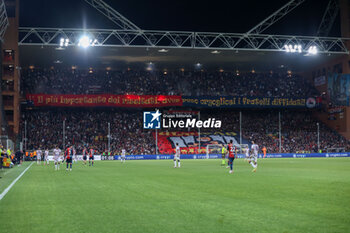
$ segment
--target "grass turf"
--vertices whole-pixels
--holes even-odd
[[[242,160],[235,160],[235,174],[229,174],[227,169],[220,166],[220,160],[182,160],[182,169],[173,169],[173,161],[127,161],[124,165],[117,161],[97,161],[94,167],[84,167],[81,163],[73,165],[73,171],[66,172],[61,165],[61,171],[54,171],[52,163],[48,166],[34,164],[0,202],[0,232],[33,232],[37,233],[46,232],[97,232],[101,233],[114,232],[350,232],[350,158],[302,158],[300,159],[271,159],[259,160],[258,173],[252,173],[250,165]]]

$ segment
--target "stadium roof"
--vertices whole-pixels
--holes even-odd
[[[300,21],[302,25],[296,26],[295,16],[301,20],[301,16],[310,16],[311,30],[306,30],[303,34],[314,34],[320,15],[312,14],[316,12],[323,13],[318,9],[309,13],[310,7],[319,7],[321,10],[328,1],[319,2],[309,1],[302,11],[297,8],[304,0],[283,1],[283,8],[280,1],[273,1],[268,4],[259,5],[259,1],[252,1],[247,5],[244,14],[244,5],[236,4],[227,5],[243,11],[238,11],[233,14],[231,10],[227,13],[221,5],[219,15],[210,10],[209,14],[204,14],[206,7],[193,2],[193,9],[188,13],[189,18],[175,25],[187,25],[193,18],[197,19],[205,15],[210,15],[210,23],[205,25],[221,26],[226,30],[230,31],[232,20],[222,22],[218,17],[224,12],[230,17],[235,16],[238,20],[234,20],[235,25],[250,25],[250,21],[256,21],[255,17],[248,17],[252,14],[259,18],[267,13],[263,9],[270,12],[279,7],[281,8],[268,17],[255,27],[244,34],[234,33],[212,33],[142,30],[102,1],[87,0],[78,2],[86,4],[74,6],[72,12],[63,14],[59,8],[66,4],[60,4],[57,8],[49,4],[44,12],[55,9],[56,15],[50,19],[51,14],[38,16],[46,19],[40,21],[52,25],[58,22],[71,23],[83,22],[83,27],[79,29],[59,28],[20,28],[20,36],[19,40],[21,56],[20,66],[24,67],[32,65],[41,67],[60,66],[77,66],[81,68],[102,68],[109,67],[117,69],[136,66],[143,67],[150,62],[154,63],[156,69],[177,69],[181,68],[192,69],[198,63],[202,64],[203,69],[249,70],[254,69],[258,71],[276,70],[282,67],[296,71],[304,71],[343,54],[348,54],[349,52],[345,45],[346,38],[339,38],[296,36],[284,36],[265,34],[259,34],[266,29],[275,31],[273,24],[296,7],[293,21],[284,21],[284,29],[290,32],[297,28],[298,35],[305,26],[305,20]],[[86,15],[92,17],[100,27],[106,23],[99,20],[101,15],[94,15],[91,8],[84,9],[89,4],[95,9],[120,26],[122,30],[108,29],[88,29]],[[138,9],[144,12],[151,10],[146,7],[139,9],[140,3],[134,6],[126,4],[115,5],[117,9],[125,7],[129,9],[128,16],[135,15]],[[81,37],[85,37],[94,43],[97,47],[79,48]],[[178,11],[183,7],[175,7],[173,11],[169,9],[164,17],[168,19],[173,17],[178,18]],[[300,54],[286,53],[288,46],[300,46]],[[313,47],[317,48],[319,54],[314,56],[307,56]],[[75,9],[82,9],[83,20],[76,19],[77,13]],[[34,7],[35,0],[30,6],[22,6],[22,10]],[[58,45],[62,40],[67,40],[66,46]],[[162,46],[166,47],[167,52],[159,52]],[[24,18],[29,16],[30,11],[25,10]],[[169,24],[165,22],[162,27],[168,28]],[[137,22],[142,24],[146,19],[139,20]],[[147,6],[154,9],[154,4]],[[69,14],[71,15],[70,20],[66,20]],[[171,17],[171,11],[176,15]],[[149,19],[157,16],[153,14]],[[56,49],[61,46],[65,49]],[[340,27],[335,27],[336,32]],[[206,22],[200,19],[201,23]]]
[[[108,67],[115,69],[131,67],[145,68],[148,62],[154,63],[156,69],[178,69],[182,68],[189,69],[193,69],[197,63],[201,64],[203,69],[207,69],[212,70],[216,69],[248,71],[254,69],[257,71],[263,71],[276,70],[282,67],[297,72],[302,72],[342,55],[340,54],[319,54],[315,56],[307,56],[300,54],[294,54],[282,52],[242,51],[223,50],[216,53],[212,50],[188,49],[168,49],[167,53],[157,48],[137,48],[115,47],[92,47],[85,49],[78,47],[68,47],[63,50],[58,50],[57,47],[50,46],[42,47],[34,45],[30,46],[20,46],[21,59],[20,63],[22,67],[27,67],[32,65],[36,67],[47,67],[54,66],[67,67],[76,66],[79,68],[95,68],[104,69]]]

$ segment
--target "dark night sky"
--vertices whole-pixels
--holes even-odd
[[[159,0],[131,0],[127,1],[105,0],[110,5],[142,29],[161,30],[173,30],[213,32],[246,32],[262,20],[289,1],[290,0],[246,0],[242,1],[232,0],[201,1],[197,0],[177,0],[173,1]],[[60,27],[113,28],[114,24],[112,23],[83,0],[20,0],[20,26],[47,27]],[[328,0],[307,0],[291,12],[284,18],[269,29],[263,33],[297,35],[315,35],[327,5]],[[331,36],[339,36],[339,18],[332,29]]]

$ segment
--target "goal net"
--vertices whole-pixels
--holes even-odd
[[[338,153],[345,152],[345,148],[327,148],[327,153]]]
[[[206,153],[207,159],[210,158],[210,155],[217,155],[221,156],[221,151],[223,146],[222,145],[214,144],[208,144],[206,148]]]
[[[208,144],[206,148],[206,154],[207,158],[210,158],[210,155],[219,155],[220,158],[222,154],[222,145],[214,144]],[[243,154],[245,158],[245,154],[248,147],[249,149],[249,145],[247,144],[238,144],[236,145],[235,145],[237,149],[237,153],[239,154]],[[226,149],[226,146],[225,147]]]

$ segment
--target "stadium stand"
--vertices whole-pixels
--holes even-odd
[[[56,145],[62,148],[62,128],[63,120],[66,120],[66,143],[75,145],[77,149],[78,153],[80,153],[84,145],[92,146],[101,152],[107,149],[107,122],[111,122],[112,151],[118,154],[123,147],[131,154],[155,154],[155,139],[150,130],[142,130],[142,111],[132,111],[104,109],[96,110],[78,110],[44,109],[38,110],[27,111],[23,113],[22,123],[25,119],[28,123],[28,149],[43,148],[47,148],[51,149]],[[311,113],[304,111],[282,111],[282,152],[289,153],[294,153],[317,152],[317,132],[316,121],[312,118]],[[279,153],[278,134],[278,112],[270,110],[248,110],[243,112],[242,125],[243,138],[249,141],[253,140],[261,146],[266,146],[269,153]],[[348,151],[350,148],[350,143],[337,133],[324,126],[326,125],[320,124],[320,149],[325,152],[330,148],[336,148],[345,147]],[[203,118],[212,117],[222,120],[222,127],[219,132],[232,132],[239,133],[239,112],[235,111],[202,112]],[[168,153],[173,153],[173,150],[162,151]],[[212,130],[213,134],[219,130]]]
[[[105,151],[107,147],[107,122],[111,122],[111,135],[113,142],[111,145],[111,151],[117,154],[124,148],[131,154],[155,154],[155,146],[154,141],[151,135],[151,131],[142,131],[142,125],[141,118],[130,112],[100,111],[92,111],[86,110],[80,111],[58,110],[51,109],[44,111],[28,111],[23,114],[23,120],[27,120],[28,124],[28,149],[31,150],[39,148],[44,148],[53,149],[56,145],[63,149],[63,137],[62,126],[64,119],[66,123],[66,145],[70,145],[74,144],[78,153],[80,153],[85,145],[93,148],[99,152]]]
[[[25,94],[29,93],[34,94],[38,93],[45,94],[96,94],[107,93],[112,94],[165,95],[187,95],[198,96],[202,95],[217,96],[223,96],[227,95],[236,96],[253,96],[276,97],[307,97],[319,95],[317,90],[310,84],[299,76],[295,75],[274,73],[249,73],[237,75],[235,72],[170,72],[165,73],[156,71],[152,72],[144,71],[107,71],[73,70],[69,69],[65,70],[49,69],[24,69],[22,74],[21,89]]]
[[[130,71],[102,71],[67,69],[24,69],[21,82],[23,94],[33,94],[37,93],[52,94],[101,94],[105,93],[122,94],[159,95],[225,96],[226,95],[237,96],[296,97],[306,97],[319,95],[316,89],[304,79],[297,75],[272,73],[247,73],[238,75],[234,72],[190,72]],[[56,145],[62,148],[62,122],[66,120],[66,143],[75,145],[79,153],[85,145],[92,146],[101,152],[107,149],[107,129],[106,122],[111,122],[112,152],[117,153],[123,148],[131,154],[155,154],[155,141],[151,131],[142,130],[141,111],[110,109],[83,109],[78,110],[54,109],[27,110],[23,113],[22,122],[28,121],[28,149],[34,149],[40,147],[52,148]],[[282,110],[282,145],[281,152],[289,153],[304,152],[318,152],[317,141],[316,121],[310,111]],[[249,141],[253,140],[261,146],[266,146],[269,153],[279,153],[278,132],[278,112],[274,110],[247,110],[243,112],[242,130],[243,138]],[[222,120],[223,126],[219,131],[239,133],[239,112],[235,110],[224,111],[220,110],[203,111],[203,118],[212,117]],[[343,148],[350,149],[350,143],[337,133],[320,123],[320,149],[325,152],[329,148]],[[173,153],[173,149],[160,151],[166,153]]]

